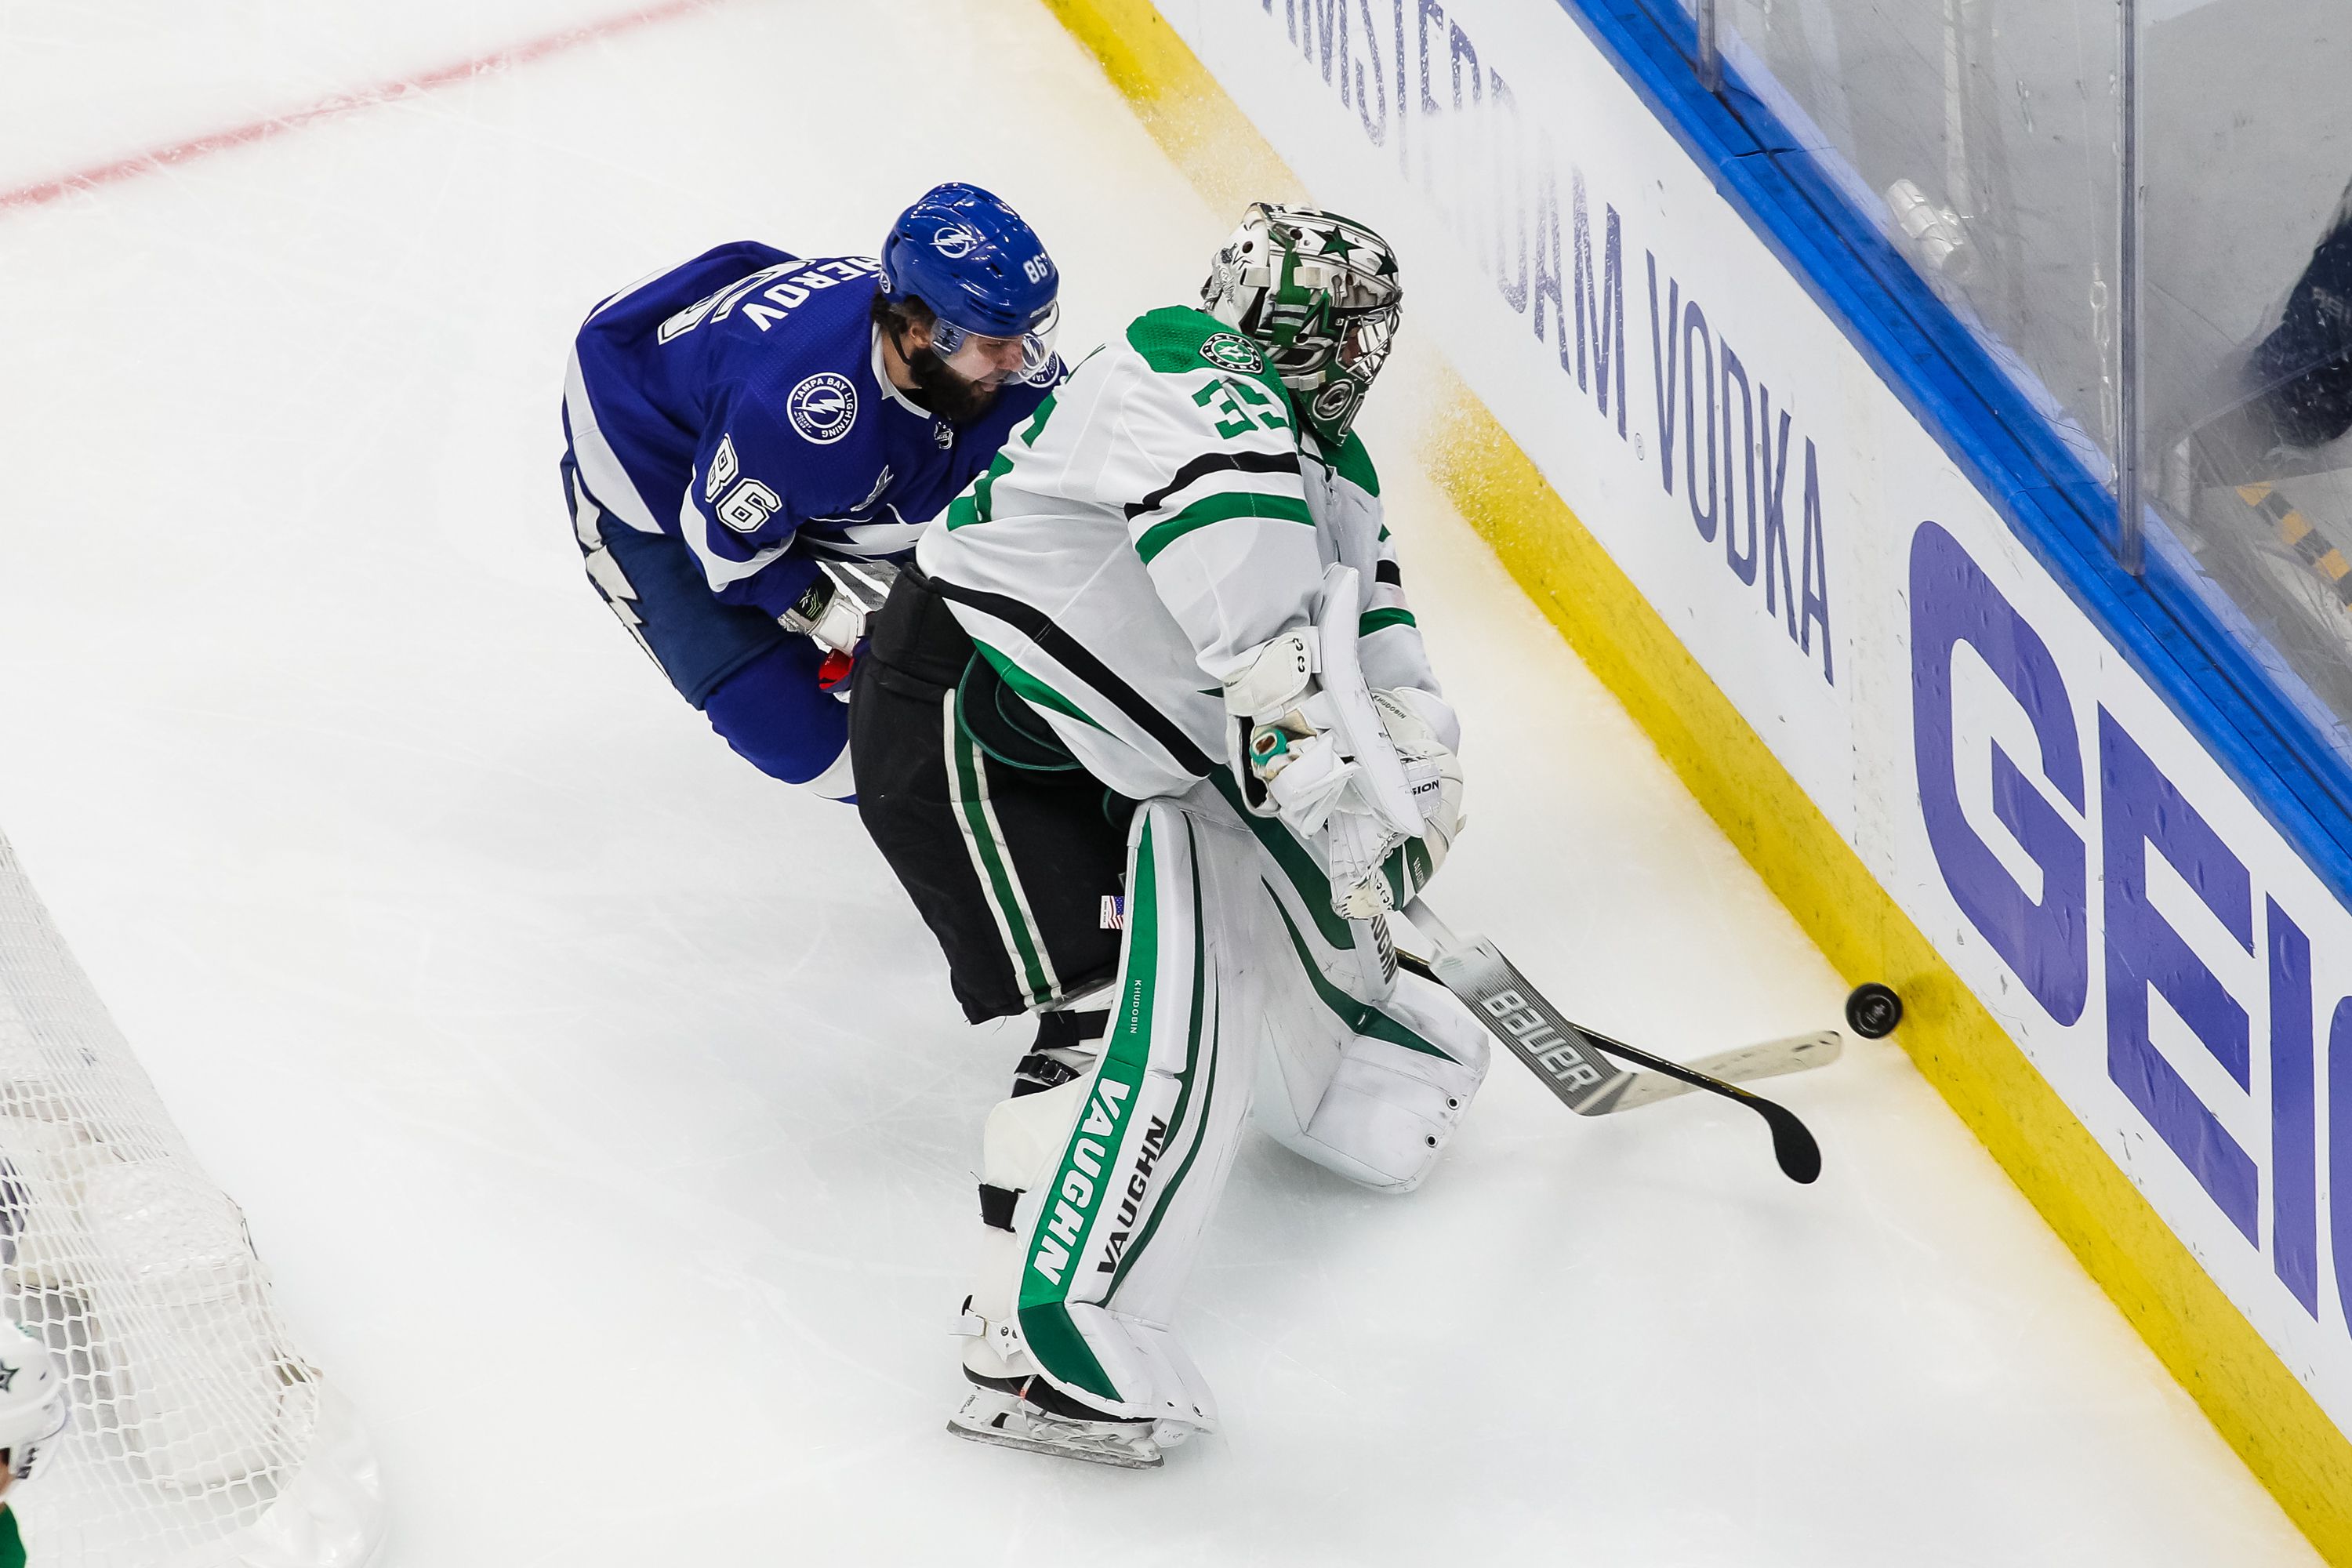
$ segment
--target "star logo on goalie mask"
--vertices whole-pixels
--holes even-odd
[[[0,1362],[0,1394],[4,1394],[11,1391],[14,1378],[17,1375],[21,1368]]]

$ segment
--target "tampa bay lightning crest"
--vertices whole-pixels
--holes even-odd
[[[791,390],[786,402],[786,413],[796,432],[814,444],[829,445],[845,437],[856,421],[858,402],[855,386],[845,376],[827,370],[806,376]]]

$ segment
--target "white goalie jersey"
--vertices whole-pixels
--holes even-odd
[[[921,540],[916,555],[982,653],[1096,777],[1131,799],[1177,795],[1226,761],[1224,684],[1261,644],[1316,620],[1326,568],[1353,566],[1364,586],[1358,653],[1368,686],[1438,692],[1381,519],[1377,476],[1359,437],[1333,456],[1296,425],[1287,394],[1255,342],[1200,310],[1173,307],[1147,313],[1082,363]]]

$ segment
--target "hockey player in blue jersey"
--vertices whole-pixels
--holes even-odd
[[[1006,204],[971,184],[946,184],[929,191],[894,222],[878,257],[803,258],[752,241],[727,244],[601,301],[579,331],[565,386],[563,484],[589,576],[625,626],[735,751],[772,776],[838,800],[853,795],[843,678],[892,564],[910,554],[922,525],[989,465],[1016,423],[1033,415],[1064,371],[1052,348],[1059,274],[1034,233]]]

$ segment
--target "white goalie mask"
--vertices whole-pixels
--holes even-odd
[[[1365,394],[1390,353],[1400,319],[1402,293],[1394,254],[1381,236],[1358,222],[1327,212],[1261,203],[1251,205],[1239,226],[1219,253],[1202,289],[1202,309],[1262,345],[1317,435],[1333,448],[1343,443]]]

